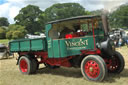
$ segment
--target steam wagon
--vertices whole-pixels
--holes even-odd
[[[121,73],[124,68],[124,59],[122,55],[118,52],[115,49],[113,42],[109,37],[109,29],[108,25],[107,18],[104,14],[103,16],[81,16],[64,19],[53,21],[50,22],[46,24],[45,29],[45,33],[46,37],[42,38],[30,39],[24,39],[11,41],[9,44],[10,49],[10,53],[17,52],[19,55],[17,62],[18,66],[19,64],[19,69],[22,74],[31,74],[36,73],[37,69],[38,71],[39,64],[43,64],[48,67],[53,68],[57,68],[61,66],[68,67],[70,67],[81,68],[81,72],[84,78],[88,80],[97,81],[101,81],[106,77],[108,72],[113,73]]]

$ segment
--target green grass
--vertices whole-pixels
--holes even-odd
[[[7,39],[0,39],[0,43],[7,45],[8,45],[9,40]]]
[[[62,67],[57,69],[50,69],[46,68],[38,70],[36,74],[32,75],[24,75],[20,73],[19,68],[20,67],[16,66],[16,60],[15,58],[9,59],[0,60],[0,85],[127,85],[128,83],[128,53],[128,48],[125,46],[116,49],[124,56],[125,62],[125,69],[119,74],[108,74],[107,78],[104,81],[100,82],[95,82],[89,81],[83,78],[83,75],[82,77],[80,69],[72,68],[66,68]]]

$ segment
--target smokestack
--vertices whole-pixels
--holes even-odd
[[[105,31],[105,35],[108,35],[109,30],[108,23],[107,14],[108,16],[108,11],[107,10],[103,10],[102,14],[101,18],[102,16],[102,20],[104,31]]]

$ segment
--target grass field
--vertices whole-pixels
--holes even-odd
[[[62,67],[57,69],[50,69],[46,68],[38,70],[37,74],[33,75],[22,75],[19,70],[18,66],[16,66],[16,59],[14,58],[0,60],[0,85],[127,85],[128,83],[128,49],[125,45],[124,47],[121,47],[121,49],[116,49],[121,52],[125,59],[125,68],[121,74],[115,74],[117,75],[112,74],[108,74],[108,77],[102,82],[94,82],[85,80],[82,76],[81,73],[80,69],[72,68],[66,68]]]

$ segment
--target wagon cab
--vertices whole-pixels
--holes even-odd
[[[92,50],[96,49],[100,42],[104,41],[104,32],[103,27],[102,20],[100,16],[82,16],[78,17],[66,19],[51,22],[50,21],[48,25],[46,25],[46,32],[48,44],[48,55],[51,59],[52,56],[53,58],[60,57],[65,57],[75,55],[80,55],[82,50]]]

